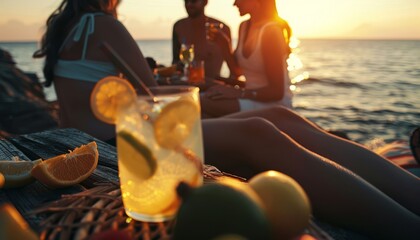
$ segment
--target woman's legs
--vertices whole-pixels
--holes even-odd
[[[239,118],[260,117],[266,119],[271,122],[280,130],[307,149],[331,160],[354,172],[392,198],[404,206],[418,215],[420,215],[420,179],[373,152],[358,144],[335,136],[324,131],[308,120],[285,108],[277,107],[237,113],[227,116],[227,118]]]
[[[290,176],[300,183],[307,193],[312,204],[314,214],[319,218],[357,231],[376,238],[401,238],[408,239],[420,235],[419,225],[420,221],[419,217],[404,208],[358,176],[333,162],[305,149],[288,136],[279,131],[273,124],[261,118],[239,119],[222,119],[203,120],[203,131],[206,163],[216,166],[222,170],[235,174],[242,175],[246,172],[248,177],[267,170],[275,170],[280,171]]]

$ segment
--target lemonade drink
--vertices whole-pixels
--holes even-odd
[[[170,86],[166,87],[150,88],[155,95],[155,102],[148,96],[138,96],[137,101],[120,108],[116,123],[117,131],[117,143],[119,174],[123,202],[127,215],[137,220],[152,222],[167,220],[173,218],[180,204],[180,200],[177,195],[176,188],[181,181],[185,182],[193,186],[202,185],[203,145],[201,127],[198,88],[185,86]]]

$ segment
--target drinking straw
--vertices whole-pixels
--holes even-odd
[[[136,89],[142,88],[153,100],[155,103],[156,101],[154,94],[151,91],[137,75],[125,61],[106,41],[103,41],[100,46],[100,47],[111,60],[115,65],[126,77],[133,85]]]

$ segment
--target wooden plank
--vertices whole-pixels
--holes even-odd
[[[107,182],[111,181],[118,182],[118,170],[116,148],[76,129],[55,129],[42,132],[23,135],[17,137],[0,140],[0,159],[9,159],[13,156],[18,156],[22,159],[27,160],[45,159],[53,157],[60,154],[66,153],[74,148],[95,140],[98,146],[99,158],[98,167],[90,177],[80,184],[67,188],[52,190],[48,188],[39,182],[35,182],[24,187],[15,189],[4,189],[0,190],[0,203],[8,202],[12,203],[28,222],[33,229],[37,229],[39,223],[42,219],[37,218],[32,215],[28,215],[27,213],[47,202],[53,201],[58,199],[64,194],[73,194],[95,186],[100,182]]]
[[[0,161],[3,160],[11,160],[12,158],[12,157],[16,156],[23,160],[30,160],[27,156],[18,149],[11,143],[8,141],[4,139],[1,139],[0,142]]]
[[[99,159],[98,167],[92,175],[92,176],[82,183],[85,187],[92,187],[97,182],[118,181],[118,171],[117,155],[115,147],[108,144],[76,129],[67,128],[69,129],[58,129],[20,136],[9,140],[11,142],[20,150],[33,158],[38,158],[47,159],[57,155],[66,153],[70,150],[93,141],[96,141],[97,145],[98,145]]]

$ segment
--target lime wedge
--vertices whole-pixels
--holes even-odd
[[[117,149],[118,147],[119,161],[124,165],[127,170],[133,174],[142,178],[143,179],[147,179],[154,175],[156,171],[157,167],[157,161],[150,149],[129,132],[125,131],[118,132]]]
[[[0,172],[4,177],[4,188],[14,188],[21,187],[33,182],[35,179],[31,176],[31,171],[34,166],[42,162],[43,160],[39,159],[34,161],[11,161],[13,160],[0,161]]]
[[[181,98],[178,100],[170,103],[166,105],[156,119],[154,123],[154,132],[156,140],[160,146],[169,149],[173,149],[182,144],[185,139],[189,136],[193,127],[195,123],[199,118],[199,108],[195,102],[191,99],[187,98]]]

